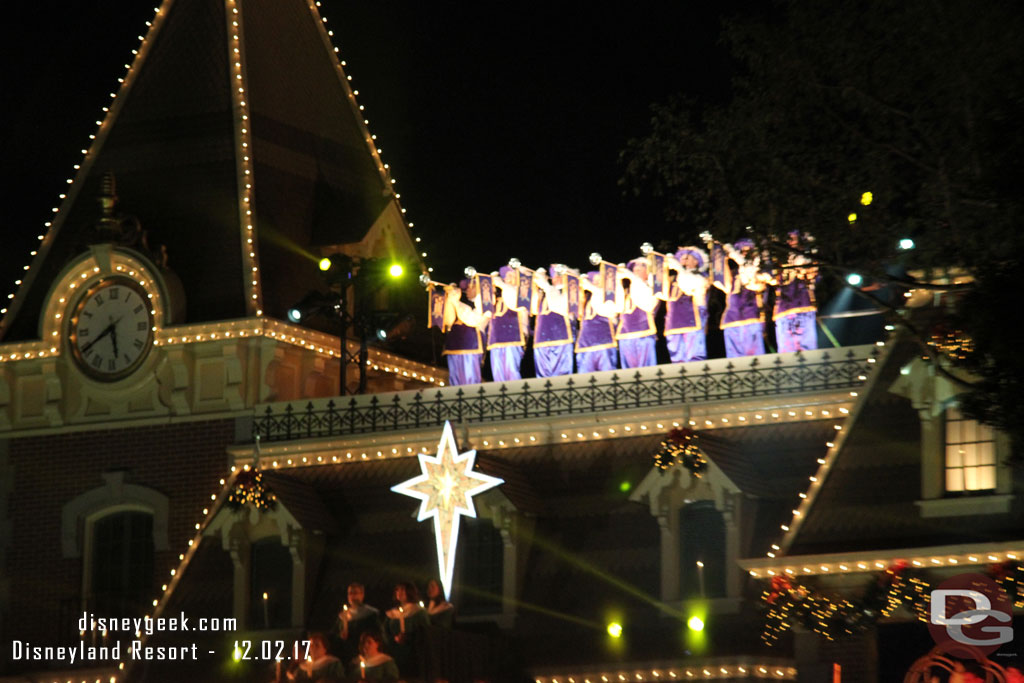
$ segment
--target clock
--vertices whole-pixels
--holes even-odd
[[[100,280],[88,289],[75,304],[69,323],[69,343],[73,359],[84,373],[100,381],[115,381],[128,376],[142,364],[154,342],[153,317],[149,293],[134,281],[123,277],[111,277]]]

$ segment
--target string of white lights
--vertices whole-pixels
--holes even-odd
[[[117,78],[118,86],[110,95],[110,103],[101,108],[101,117],[95,121],[96,130],[87,137],[89,141],[81,151],[82,161],[73,165],[73,172],[66,180],[69,190],[58,194],[58,204],[51,208],[51,216],[42,224],[44,229],[37,237],[39,244],[29,252],[30,262],[23,267],[24,274],[14,282],[15,290],[7,294],[6,301],[0,311],[0,332],[8,325],[10,316],[20,304],[19,295],[25,290],[31,279],[27,274],[36,272],[31,269],[42,262],[51,246],[68,210],[79,191],[84,179],[94,164],[98,152],[110,131],[123,104],[137,77],[139,64],[144,60],[153,43],[152,37],[157,33],[166,17],[173,0],[165,0],[161,6],[154,8],[154,18],[146,23],[147,31],[138,37],[139,45],[131,50],[132,60],[124,65],[125,74]]]
[[[373,158],[382,182],[385,188],[390,188],[394,200],[409,233],[416,245],[421,245],[421,237],[412,235],[414,223],[405,219],[407,211],[400,201],[401,196],[396,187],[397,181],[393,176],[390,165],[382,160],[383,151],[376,135],[371,132],[369,127],[370,123],[365,111],[365,106],[356,101],[359,91],[353,87],[353,76],[345,71],[349,66],[345,60],[340,58],[340,48],[334,44],[334,30],[327,27],[328,19],[320,14],[321,3],[319,0],[306,0],[309,8],[320,30],[322,39],[335,58],[335,67],[339,80],[356,115],[357,121],[361,121],[363,138],[369,152]],[[419,252],[422,270],[432,274],[433,268],[426,264],[428,253],[424,250]]]

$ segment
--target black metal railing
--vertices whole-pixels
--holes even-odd
[[[877,358],[880,349],[874,346],[859,346],[794,354],[718,360],[542,379],[528,379],[514,385],[493,383],[424,391],[410,391],[282,404],[273,404],[258,409],[253,430],[264,442],[349,435],[439,426],[446,421],[480,423],[592,413],[693,403],[742,399],[761,396],[835,390],[860,386],[870,359]]]

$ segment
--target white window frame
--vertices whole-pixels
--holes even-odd
[[[1009,511],[1012,500],[1012,470],[1006,462],[1011,447],[1006,433],[993,430],[995,466],[995,487],[966,494],[946,491],[946,408],[956,404],[956,397],[963,389],[944,376],[937,374],[933,366],[916,357],[901,369],[899,378],[889,388],[893,393],[910,399],[912,407],[919,413],[921,433],[920,437],[921,499],[915,502],[923,518],[995,514],[1004,514]]]
[[[976,495],[996,490],[998,475],[998,462],[996,458],[996,441],[995,430],[962,414],[957,404],[949,404],[943,414],[943,433],[945,481],[944,488],[947,495],[955,494]],[[978,480],[990,473],[990,486],[978,486]],[[959,425],[957,440],[952,441],[950,432],[953,425]],[[950,486],[953,478],[959,479],[959,486]],[[971,437],[966,436],[965,432],[970,432]],[[956,464],[951,464],[951,460],[956,460]]]
[[[65,504],[62,510],[61,535],[62,557],[67,558],[82,558],[82,569],[81,595],[83,610],[91,597],[93,569],[93,528],[96,521],[113,514],[128,511],[140,511],[152,515],[154,553],[169,550],[168,532],[168,497],[153,489],[138,485],[124,483],[125,471],[115,471],[101,474],[105,484],[85,492]]]

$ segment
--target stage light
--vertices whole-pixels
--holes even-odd
[[[625,480],[620,483],[619,488],[620,492],[628,492],[631,488],[631,483],[627,480]]]
[[[378,341],[392,341],[407,337],[411,332],[414,326],[415,318],[410,314],[391,314],[378,312],[373,315],[375,327],[375,336]]]
[[[698,632],[703,631],[705,625],[703,620],[697,616],[693,616],[688,619],[687,624],[688,628],[693,631]]]
[[[863,282],[863,278],[860,274],[856,273],[851,273],[847,275],[846,280],[848,284],[854,287],[860,286]]]
[[[852,223],[856,222],[858,217],[856,213],[850,213],[847,218],[848,218],[848,222],[852,224]]]
[[[287,312],[288,319],[292,322],[297,323],[301,321],[302,317],[302,312],[297,308],[290,308]]]
[[[389,266],[388,271],[389,275],[393,278],[397,278],[401,277],[404,273],[404,269],[402,265],[397,263],[394,263]]]
[[[868,191],[863,193],[860,202],[862,205],[867,206],[871,204],[873,200],[873,196],[872,192]]]
[[[898,246],[900,250],[911,250],[915,248],[915,242],[910,238],[903,238],[899,240]]]
[[[610,636],[614,638],[620,638],[622,634],[623,629],[622,625],[616,622],[610,622],[607,627],[607,631]]]
[[[325,257],[318,262],[318,266],[320,270],[325,272],[331,269],[332,263],[331,258]]]

